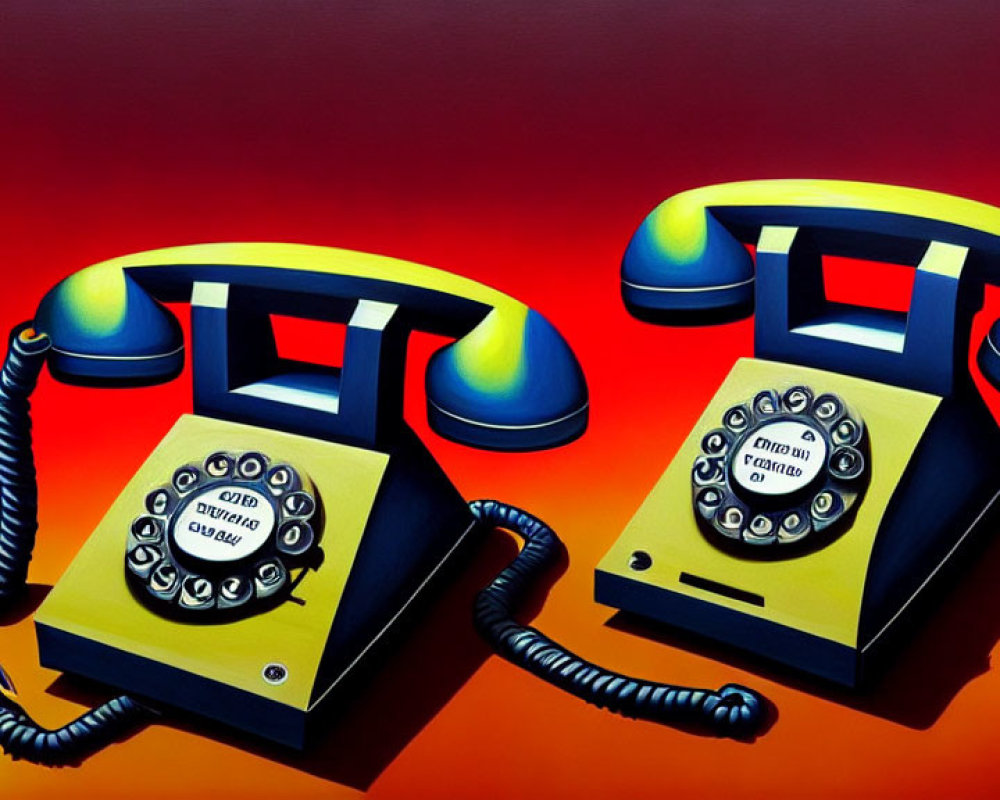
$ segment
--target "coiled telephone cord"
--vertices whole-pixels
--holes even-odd
[[[752,690],[736,684],[725,685],[717,691],[689,688],[636,679],[602,668],[577,656],[532,627],[523,626],[511,617],[530,585],[558,558],[560,543],[554,532],[539,519],[520,509],[492,500],[478,500],[469,504],[472,512],[482,523],[511,531],[522,537],[525,543],[518,555],[476,598],[474,615],[477,629],[504,658],[585,701],[625,716],[702,728],[734,738],[752,737],[763,722],[765,706],[761,697]]]
[[[7,354],[0,372],[0,610],[10,606],[24,591],[37,528],[37,483],[31,443],[30,396],[33,391],[50,345],[48,337],[36,333],[27,322],[12,330]],[[15,686],[0,667],[0,749],[16,758],[47,765],[63,765],[74,762],[100,749],[126,732],[142,726],[155,712],[127,696],[118,697],[87,712],[65,726],[52,730],[39,726],[13,698]]]
[[[50,345],[49,338],[44,335],[37,335],[26,322],[12,330],[7,355],[0,373],[0,609],[13,601],[24,589],[37,527],[37,487],[32,447],[29,397],[33,391]]]
[[[145,725],[154,712],[126,695],[120,696],[84,713],[75,720],[57,729],[49,730],[38,725],[12,698],[0,693],[0,747],[16,759],[23,759],[34,763],[59,766],[74,763],[103,748],[120,737]]]

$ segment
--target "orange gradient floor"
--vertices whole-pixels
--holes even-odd
[[[470,598],[514,550],[500,533],[489,539],[324,738],[305,755],[290,754],[186,717],[165,720],[72,768],[48,769],[0,758],[0,791],[5,797],[200,798],[218,797],[529,798],[996,797],[1000,676],[990,663],[1000,639],[1000,542],[974,563],[877,686],[863,696],[842,693],[660,628],[621,619],[592,601],[593,570],[669,461],[736,357],[753,353],[752,321],[705,328],[659,328],[629,318],[618,296],[618,263],[632,230],[655,204],[672,193],[706,183],[767,177],[826,177],[913,185],[1000,205],[997,18],[990,4],[867,4],[566,2],[332,4],[261,2],[66,3],[12,0],[0,15],[3,276],[0,327],[29,319],[45,290],[76,269],[114,255],[173,244],[231,240],[295,241],[372,251],[441,267],[493,285],[539,309],[562,331],[581,359],[591,390],[591,427],[577,443],[542,453],[496,454],[461,447],[432,435],[423,417],[422,369],[434,341],[417,336],[411,349],[406,405],[409,420],[466,497],[496,496],[531,509],[561,533],[569,555],[532,610],[532,623],[584,656],[644,677],[715,687],[734,680],[759,688],[778,708],[772,726],[753,743],[723,741],[617,717],[575,700],[491,655],[470,626]],[[44,375],[33,403],[41,506],[29,601],[0,619],[0,662],[15,679],[23,702],[44,724],[58,725],[106,698],[108,689],[63,678],[38,666],[31,614],[129,477],[190,401],[190,375],[162,387],[114,391],[66,387]],[[862,271],[869,299],[898,292],[898,275],[881,281]],[[1000,312],[999,294],[990,290],[973,343]],[[840,271],[839,297],[860,280]],[[999,395],[978,381],[993,410]]]

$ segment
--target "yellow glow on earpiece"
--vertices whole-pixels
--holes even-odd
[[[523,378],[524,366],[524,336],[527,307],[519,304],[518,308],[508,307],[506,317],[494,309],[467,336],[454,344],[455,364],[470,386],[480,391],[497,392],[515,389]]]
[[[69,277],[61,284],[60,291],[64,292],[66,300],[64,306],[68,312],[78,316],[77,323],[81,329],[98,336],[113,334],[123,325],[127,309],[126,296],[126,279],[121,270],[104,268],[101,264],[80,271]]]
[[[703,198],[688,192],[669,199],[655,209],[650,218],[650,222],[656,241],[667,250],[672,260],[677,263],[689,263],[698,260],[703,253],[707,239],[707,223]]]

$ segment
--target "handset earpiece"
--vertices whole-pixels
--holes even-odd
[[[432,428],[441,435],[480,448],[510,451],[555,447],[579,437],[588,425],[588,396],[584,377],[575,357],[560,334],[543,316],[523,305],[516,309],[493,309],[469,334],[436,352],[429,361],[426,374],[428,418]]]
[[[679,325],[728,321],[748,316],[754,309],[754,268],[752,258],[742,243],[727,230],[692,193],[682,193],[666,200],[650,213],[635,232],[624,254],[621,267],[621,289],[624,303],[633,316],[648,322]]]
[[[179,324],[173,315],[123,271],[103,269],[98,265],[80,271],[60,282],[42,298],[34,320],[35,327],[49,335],[52,342],[47,364],[55,377],[66,383],[102,386],[129,386],[154,384],[171,380],[180,373],[184,362],[183,338]]]

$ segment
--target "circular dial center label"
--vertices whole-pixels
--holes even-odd
[[[793,420],[778,420],[763,425],[751,433],[735,452],[732,461],[732,475],[740,487],[761,495],[778,496],[793,493],[807,486],[819,473],[826,463],[827,446],[823,436],[812,426]]]
[[[261,492],[236,485],[224,485],[208,489],[192,497],[174,522],[174,541],[181,550],[192,557],[212,562],[226,562],[239,560],[250,555],[263,546],[273,532],[276,516],[273,506]]]

